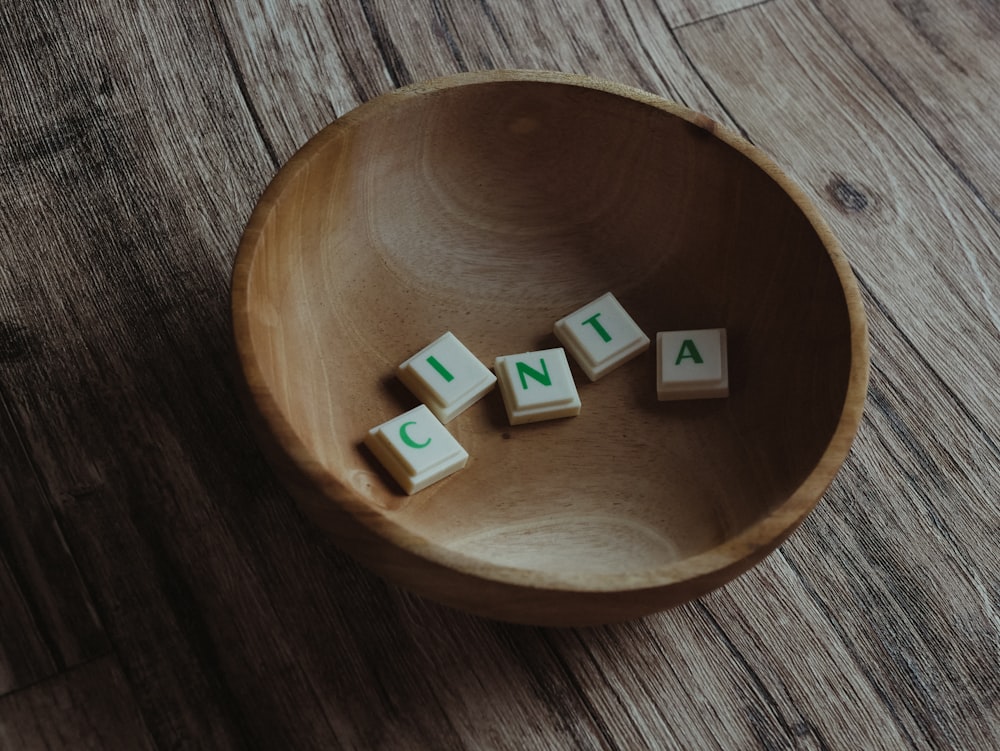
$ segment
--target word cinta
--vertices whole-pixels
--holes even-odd
[[[445,426],[498,385],[511,426],[580,415],[581,402],[567,356],[567,350],[590,380],[595,381],[646,351],[651,341],[610,292],[555,322],[554,333],[562,347],[495,357],[492,373],[450,330],[399,365],[396,375],[423,404],[371,429],[364,442],[406,493],[412,494],[466,466],[468,454]],[[725,329],[657,332],[656,390],[659,401],[728,397],[728,374]]]

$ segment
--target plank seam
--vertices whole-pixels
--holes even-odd
[[[774,0],[759,0],[759,1],[737,8],[717,13],[672,26],[666,18],[664,19],[671,31],[683,29],[703,23],[709,22],[740,13],[771,3]],[[660,10],[660,5],[657,1],[657,9]]]
[[[0,706],[6,700],[26,692],[40,687],[47,683],[63,677],[69,677],[74,673],[100,661],[110,658],[114,659],[121,664],[117,654],[112,648],[104,652],[94,655],[76,664],[46,675],[26,684],[22,685],[0,694]]]
[[[697,77],[711,97],[715,100],[726,116],[731,124],[745,140],[752,144],[754,143],[747,131],[736,118],[702,72],[694,62],[673,28],[671,28],[658,2],[656,7],[668,30],[674,43],[684,60]],[[763,0],[767,3],[772,0]]]
[[[12,428],[14,440],[28,465],[34,485],[47,506],[52,523],[62,540],[64,546],[77,571],[79,580],[86,590],[86,594],[92,611],[102,632],[107,636],[107,630],[101,618],[94,610],[94,601],[73,552],[69,546],[49,491],[43,475],[10,407],[11,401],[3,383],[0,381],[0,405],[7,424]],[[8,558],[4,557],[10,575],[17,587],[39,639],[44,646],[55,669],[60,672],[70,667],[55,638],[48,630],[36,604],[26,593],[31,590],[26,588],[24,579],[19,570]],[[0,535],[0,543],[4,542],[5,536]]]

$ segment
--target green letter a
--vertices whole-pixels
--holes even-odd
[[[674,365],[680,365],[683,359],[691,358],[695,364],[703,364],[703,360],[693,340],[689,339],[685,339],[682,344]]]

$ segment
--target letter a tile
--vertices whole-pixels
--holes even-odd
[[[728,396],[728,363],[726,341],[726,329],[714,329],[665,332],[657,333],[657,393],[659,401],[690,399],[719,398]]]

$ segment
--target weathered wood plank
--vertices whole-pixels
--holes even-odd
[[[568,673],[540,630],[487,621],[448,609],[382,584],[331,554],[336,569],[328,574],[331,584],[320,588],[287,581],[289,611],[316,615],[287,621],[288,630],[303,652],[303,660],[317,667],[319,700],[338,708],[349,744],[359,748],[393,745],[398,748],[436,747],[518,749],[535,745],[548,748],[606,748],[600,721],[576,689],[575,677]],[[447,721],[436,736],[421,738],[405,728],[408,723],[421,722],[421,714],[440,715]],[[331,663],[330,644],[338,645],[336,661]],[[329,620],[331,612],[339,614],[336,624]]]
[[[35,625],[30,606],[26,600],[16,579],[12,573],[2,550],[0,550],[0,647],[0,695],[35,682],[56,672],[55,664]]]
[[[0,747],[24,751],[65,749],[75,751],[82,749],[133,749],[137,751],[156,748],[145,727],[130,694],[129,687],[113,657],[104,657],[74,668],[44,682],[0,698]]]
[[[763,4],[772,0],[670,0],[670,2],[657,3],[663,7],[663,12],[670,26],[674,28],[706,20],[718,16],[738,11],[749,7]]]
[[[821,507],[782,552],[872,684],[911,744],[917,747],[993,747],[1000,744],[1000,686],[995,677],[1000,660],[1000,597],[995,584],[1000,558],[995,541],[1000,533],[1000,512],[994,502],[1000,495],[1000,450],[995,437],[974,423],[941,380],[925,365],[883,310],[873,304],[870,322],[873,340],[882,355],[873,365],[870,405],[853,454]],[[837,565],[815,566],[817,558]]]
[[[473,619],[409,597],[379,582],[334,551],[288,507],[274,502],[276,493],[266,482],[227,503],[233,511],[228,520],[241,545],[258,553],[234,551],[207,517],[199,530],[182,519],[174,519],[167,530],[145,525],[131,530],[117,522],[117,544],[96,542],[80,520],[72,525],[90,548],[82,555],[90,579],[103,583],[101,606],[114,614],[107,619],[111,633],[120,634],[127,652],[125,671],[135,682],[146,720],[157,739],[211,738],[214,746],[235,737],[239,746],[251,739],[262,747],[428,748],[522,748],[538,739],[550,747],[599,748],[599,739],[568,677],[557,674],[554,656],[536,632]],[[174,656],[171,672],[194,677],[187,699],[208,705],[216,721],[211,727],[195,726],[189,709],[172,694],[172,677],[162,675],[161,650]],[[229,553],[196,559],[175,543],[181,530]],[[80,500],[109,509],[107,519],[87,518],[95,530],[114,524],[122,509],[105,496]],[[123,572],[118,562],[131,555],[132,569]],[[143,706],[157,696],[167,700],[164,706]],[[136,643],[153,637],[166,641],[161,645]],[[132,600],[145,603],[143,610],[123,606]],[[259,535],[263,528],[276,530],[272,538]],[[130,539],[141,534],[148,542]]]
[[[827,616],[803,600],[801,584],[779,558],[770,560],[720,591],[682,609],[646,618],[642,622],[578,634],[556,634],[554,639],[591,699],[613,726],[620,748],[638,747],[650,739],[660,739],[667,748],[839,747],[898,748],[905,742],[876,693],[837,640],[830,641]],[[823,691],[817,691],[816,676],[823,676]],[[830,704],[838,706],[839,716],[830,716]],[[853,724],[842,723],[843,715],[857,718]]]
[[[996,412],[986,395],[999,386],[995,364],[1000,355],[984,280],[976,264],[991,263],[988,247],[996,240],[996,228],[969,190],[908,117],[849,54],[844,54],[823,18],[805,3],[774,4],[683,30],[680,39],[746,130],[802,178],[814,196],[839,212],[827,211],[864,281],[872,320],[873,374],[870,408],[853,456],[828,496],[837,513],[823,506],[783,550],[784,558],[800,575],[840,642],[870,681],[906,742],[917,747],[995,746],[1000,702],[992,673],[1000,662],[995,574],[998,564],[994,541],[1000,528],[995,499],[1000,493],[1000,454],[995,437]],[[760,71],[781,71],[780,77],[756,78],[746,75],[752,60]],[[975,341],[977,358],[948,362]],[[723,64],[711,51],[728,44],[735,54]],[[767,644],[762,633],[741,643],[741,648]]]
[[[403,11],[400,0],[379,2],[386,27],[417,80],[469,69],[516,68],[553,69],[610,79],[707,108],[718,107],[682,58],[662,15],[651,7],[635,8],[619,2],[522,4],[481,2],[477,8],[464,3],[430,4],[417,20]],[[674,74],[670,80],[663,78],[665,69]]]
[[[324,125],[366,99],[410,82],[409,73],[400,69],[401,60],[389,43],[368,2],[354,3],[341,8],[335,3],[274,3],[261,0],[230,2],[224,0],[213,7],[214,19],[248,103],[273,150],[275,168]]]
[[[162,426],[177,412],[204,410],[193,424],[224,447],[213,421],[216,392],[225,393],[225,306],[227,270],[241,217],[270,169],[265,157],[256,169],[245,160],[265,154],[238,97],[230,96],[228,121],[221,125],[213,112],[225,87],[205,71],[226,70],[222,46],[204,32],[211,24],[193,14],[140,9],[139,16],[93,5],[63,11],[7,12],[0,24],[21,45],[20,66],[5,80],[6,99],[19,102],[6,121],[3,177],[3,205],[4,246],[19,248],[19,263],[0,279],[1,318],[20,328],[35,347],[5,373],[20,426],[49,496],[62,502],[62,529],[86,579],[157,742],[172,746],[193,738],[210,739],[213,747],[241,746],[244,730],[204,634],[203,619],[181,573],[173,573],[174,557],[198,567],[208,558],[225,565],[230,548],[198,504],[177,500],[213,497],[202,488],[184,485],[194,470],[192,460],[169,453],[178,439]],[[223,460],[226,454],[193,433],[184,436],[192,450]],[[148,66],[148,59],[189,59],[187,66]],[[44,222],[22,221],[42,214],[49,205],[60,208]],[[113,35],[106,33],[104,18],[123,19]],[[230,395],[222,409],[237,410]],[[247,650],[245,665],[259,658]],[[182,121],[183,128],[159,126]]]
[[[990,206],[995,216],[1000,215],[1000,185],[995,177],[1000,171],[1000,135],[995,128],[984,125],[993,121],[1000,110],[1000,57],[994,52],[1000,48],[1000,13],[995,3],[967,2],[868,1],[836,2],[817,0],[816,5],[865,63]]]
[[[227,366],[231,356],[225,291],[229,261],[243,217],[260,185],[259,174],[228,161],[241,138],[251,144],[262,170],[272,169],[240,101],[230,99],[227,122],[215,117],[221,105],[200,71],[221,64],[222,47],[194,32],[202,26],[193,12],[169,20],[141,16],[119,27],[112,50],[89,46],[102,36],[80,19],[79,37],[54,36],[46,55],[59,62],[71,54],[85,72],[90,61],[150,54],[163,59],[182,58],[180,47],[149,51],[145,45],[191,44],[205,58],[182,70],[116,75],[105,84],[119,112],[141,112],[152,121],[181,122],[200,139],[189,141],[159,129],[141,141],[111,139],[112,132],[141,128],[123,122],[94,122],[84,134],[86,150],[73,141],[57,155],[33,155],[21,165],[36,186],[9,206],[14,213],[57,199],[63,207],[46,232],[20,237],[26,264],[42,271],[31,280],[10,279],[0,299],[17,299],[17,321],[36,322],[32,330],[42,345],[12,375],[29,443],[60,506],[60,521],[117,650],[145,721],[157,743],[169,747],[198,739],[220,749],[254,743],[266,747],[458,747],[494,733],[515,749],[539,734],[557,745],[597,746],[585,721],[563,722],[560,717],[580,714],[570,691],[552,694],[551,707],[537,699],[551,691],[549,677],[509,664],[503,641],[478,676],[511,672],[509,701],[492,717],[461,692],[450,712],[440,706],[469,664],[436,650],[417,663],[408,657],[427,650],[411,638],[381,584],[332,552],[277,491],[244,427]],[[69,163],[88,188],[78,196],[62,194],[45,179]],[[505,721],[523,714],[545,728],[503,731]],[[93,92],[80,82],[82,91],[68,105],[86,109]],[[175,198],[205,180],[196,203]],[[71,226],[78,239],[70,249],[58,240]],[[471,659],[484,648],[471,641],[466,648]],[[214,101],[211,113],[190,104]],[[198,175],[177,167],[198,164]],[[437,677],[439,663],[452,670]]]
[[[810,3],[782,1],[682,29],[680,39],[714,89],[757,143],[783,163],[822,207],[853,263],[914,346],[985,428],[1000,434],[1000,414],[994,405],[1000,361],[997,333],[1000,319],[991,288],[1000,277],[1000,226],[975,200],[974,195],[904,110],[854,56],[843,49],[837,34]],[[726,57],[715,54],[721,44],[730,51]]]
[[[471,3],[453,2],[418,4],[385,0],[358,4],[340,0],[326,6],[275,4],[260,0],[250,3],[221,3],[217,15],[255,112],[280,162],[286,160],[307,138],[331,120],[365,100],[402,85],[472,69],[517,68],[554,69],[611,79],[665,96],[730,124],[730,118],[681,55],[663,13],[654,5],[611,2],[586,3]]]
[[[16,440],[16,426],[12,423],[3,394],[0,389],[0,506],[0,620],[0,695],[34,682],[57,672],[56,660],[46,643],[46,635],[37,623],[30,595],[25,593],[29,583],[23,583],[15,572],[20,566],[11,566],[10,560],[19,561],[27,551],[34,568],[42,571],[40,581],[31,583],[46,593],[53,576],[44,574],[45,564],[35,559],[33,548],[21,544],[28,533],[22,527],[25,508],[36,515],[42,507],[42,498],[30,469],[25,467],[27,458]],[[5,352],[8,360],[16,357],[25,344],[16,340],[15,333],[8,328],[5,336],[0,332],[0,352]]]
[[[9,597],[0,598],[4,605],[2,619],[13,618],[11,626],[0,626],[0,652],[20,666],[7,671],[7,680],[0,680],[0,693],[36,681],[57,671],[107,653],[111,649],[53,512],[53,506],[21,437],[22,431],[13,415],[2,382],[0,384],[0,552],[8,582]],[[35,345],[9,329],[5,347],[0,343],[0,374],[16,369],[18,360],[31,356],[29,349]]]

